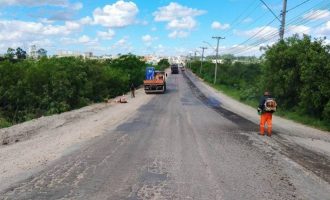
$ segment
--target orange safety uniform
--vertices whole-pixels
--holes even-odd
[[[271,136],[272,132],[272,113],[270,112],[265,112],[261,114],[260,125],[260,134],[263,135],[264,135],[265,131],[265,125],[267,122],[267,130],[268,128],[267,132],[268,136]]]
[[[267,111],[265,109],[265,103],[267,99],[271,98],[271,96],[269,92],[267,90],[264,94],[264,95],[260,100],[259,104],[258,109],[259,114],[261,114],[260,125],[260,134],[263,135],[265,134],[265,126],[267,123],[267,129],[268,127],[267,134],[269,136],[271,136],[272,132],[272,115],[274,111],[275,110]],[[276,108],[276,104],[275,102],[275,106]]]

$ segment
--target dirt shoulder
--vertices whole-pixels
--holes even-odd
[[[293,121],[276,116],[273,116],[273,128],[277,134],[286,139],[312,150],[325,155],[330,155],[330,132],[324,131],[319,130]],[[207,96],[211,98],[215,98],[216,101],[220,103],[221,106],[251,121],[256,124],[259,124],[260,117],[257,113],[256,109],[237,101],[233,99],[221,92],[211,87],[205,83],[201,79],[196,76],[189,70],[187,70],[186,73],[189,77],[200,90]]]
[[[105,128],[114,127],[121,123],[131,116],[138,108],[149,101],[153,97],[144,94],[144,90],[140,89],[136,91],[136,98],[131,98],[129,94],[125,96],[129,103],[117,103],[118,97],[109,101],[108,103],[99,103],[76,110],[56,115],[44,117],[30,121],[0,130],[0,140],[3,144],[4,139],[7,145],[0,145],[0,158],[1,162],[0,169],[0,190],[6,188],[15,182],[22,180],[43,169],[53,161],[77,149],[86,142],[105,133]]]

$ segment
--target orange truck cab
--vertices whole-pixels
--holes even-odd
[[[146,94],[153,93],[165,93],[166,89],[166,75],[164,71],[156,71],[154,67],[147,67],[146,70],[146,74],[144,82],[144,87]]]

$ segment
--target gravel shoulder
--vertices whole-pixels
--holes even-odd
[[[330,132],[320,130],[286,119],[277,116],[273,116],[273,128],[277,134],[289,140],[307,148],[316,151],[325,155],[330,155]],[[259,124],[260,119],[257,113],[256,109],[232,99],[220,91],[217,90],[204,83],[201,79],[196,76],[190,71],[187,70],[186,73],[189,77],[194,83],[206,96],[210,98],[214,98],[216,103],[218,103],[223,107],[247,119],[256,124]]]
[[[57,159],[69,154],[75,150],[80,148],[84,143],[94,138],[101,136],[104,132],[104,127],[115,127],[120,124],[132,115],[140,107],[149,101],[153,97],[145,95],[143,89],[136,90],[136,98],[130,98],[129,94],[124,95],[129,103],[117,103],[118,98],[112,99],[107,103],[102,103],[96,104],[72,111],[56,115],[44,117],[30,121],[0,130],[0,141],[5,141],[8,145],[0,145],[0,158],[1,162],[0,169],[0,191],[6,188],[15,182],[23,180],[40,171]]]

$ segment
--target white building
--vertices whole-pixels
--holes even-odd
[[[33,58],[34,59],[38,58],[37,48],[36,45],[32,45],[29,50],[29,57]]]
[[[60,50],[59,52],[58,50],[57,57],[78,57],[83,56],[80,52],[76,51],[77,52],[72,51]]]
[[[212,59],[212,63],[215,63],[213,64],[217,63],[221,64],[224,63],[223,59]]]
[[[89,58],[93,58],[93,52],[85,52],[83,55],[84,59]]]

